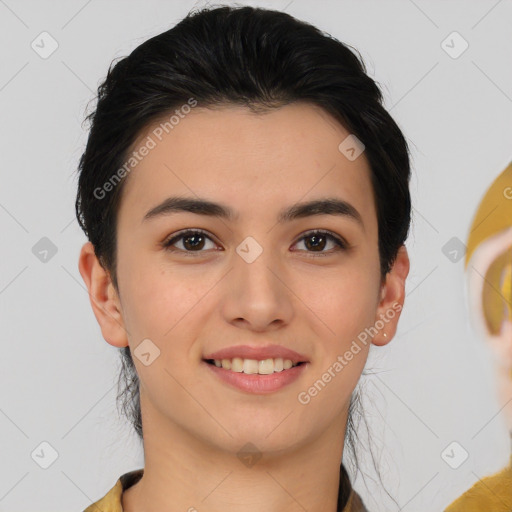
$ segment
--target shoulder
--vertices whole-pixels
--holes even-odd
[[[86,508],[83,512],[96,512],[100,510],[103,512],[123,512],[121,498],[124,491],[140,480],[143,475],[143,469],[137,469],[121,475],[113,487],[103,497]],[[339,508],[339,512],[368,512],[360,496],[352,487],[347,473],[344,467],[341,465],[340,486],[340,499],[348,494],[348,498],[342,508]]]
[[[487,512],[491,510],[494,512],[509,512],[512,508],[512,464],[506,468],[493,475],[483,478],[477,482],[468,490],[447,507],[444,512]]]
[[[128,472],[121,475],[115,484],[103,497],[86,508],[83,512],[96,512],[100,510],[103,512],[122,512],[122,503],[121,499],[123,491],[125,490],[139,481],[143,474],[143,468]]]

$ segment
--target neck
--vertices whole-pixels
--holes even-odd
[[[330,431],[318,433],[317,437],[304,441],[298,446],[278,451],[263,439],[254,443],[261,451],[253,455],[240,453],[240,447],[247,443],[241,440],[225,439],[213,444],[210,440],[202,439],[178,425],[158,416],[157,411],[149,407],[143,408],[144,442],[145,465],[143,478],[123,493],[122,502],[124,512],[147,512],[151,510],[178,510],[192,512],[203,510],[234,510],[243,508],[244,512],[254,512],[264,510],[270,512],[336,512],[346,419],[346,414],[333,424]]]

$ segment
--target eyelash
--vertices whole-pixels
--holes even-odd
[[[328,231],[322,230],[312,230],[305,233],[298,239],[296,243],[306,238],[317,235],[325,236],[333,241],[337,246],[336,250],[324,251],[317,253],[313,251],[304,251],[309,253],[314,257],[323,257],[341,251],[348,249],[348,244],[337,236]],[[187,230],[173,236],[169,239],[165,240],[162,245],[168,252],[181,252],[194,257],[205,251],[188,251],[180,249],[172,248],[172,245],[178,241],[189,236],[198,235],[202,235],[209,239],[213,242],[212,238],[208,234],[208,233],[202,230]]]

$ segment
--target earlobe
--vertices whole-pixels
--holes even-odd
[[[405,298],[405,286],[410,267],[410,263],[406,247],[402,245],[399,250],[393,266],[386,276],[385,281],[381,288],[380,301],[376,312],[375,325],[378,330],[372,340],[373,345],[382,346],[390,342],[396,332],[398,322],[403,306]]]
[[[88,289],[91,306],[102,332],[103,337],[109,344],[119,347],[123,347],[128,345],[127,333],[124,325],[119,298],[109,274],[103,267],[95,254],[94,247],[91,242],[87,242],[82,247],[79,258],[79,271]]]

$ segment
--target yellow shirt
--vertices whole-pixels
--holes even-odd
[[[123,491],[133,485],[140,480],[143,475],[143,469],[139,469],[131,471],[120,476],[116,483],[108,492],[104,497],[87,507],[83,512],[123,512],[122,503],[121,499]],[[348,501],[344,505],[338,501],[338,512],[368,512],[363,503],[359,495],[353,490],[347,473],[342,464],[340,474],[340,485],[339,489],[344,491],[339,497],[344,496],[349,492],[349,496]]]
[[[509,466],[500,471],[477,482],[468,490],[447,507],[444,512],[508,512],[512,511],[512,454],[510,458]]]

